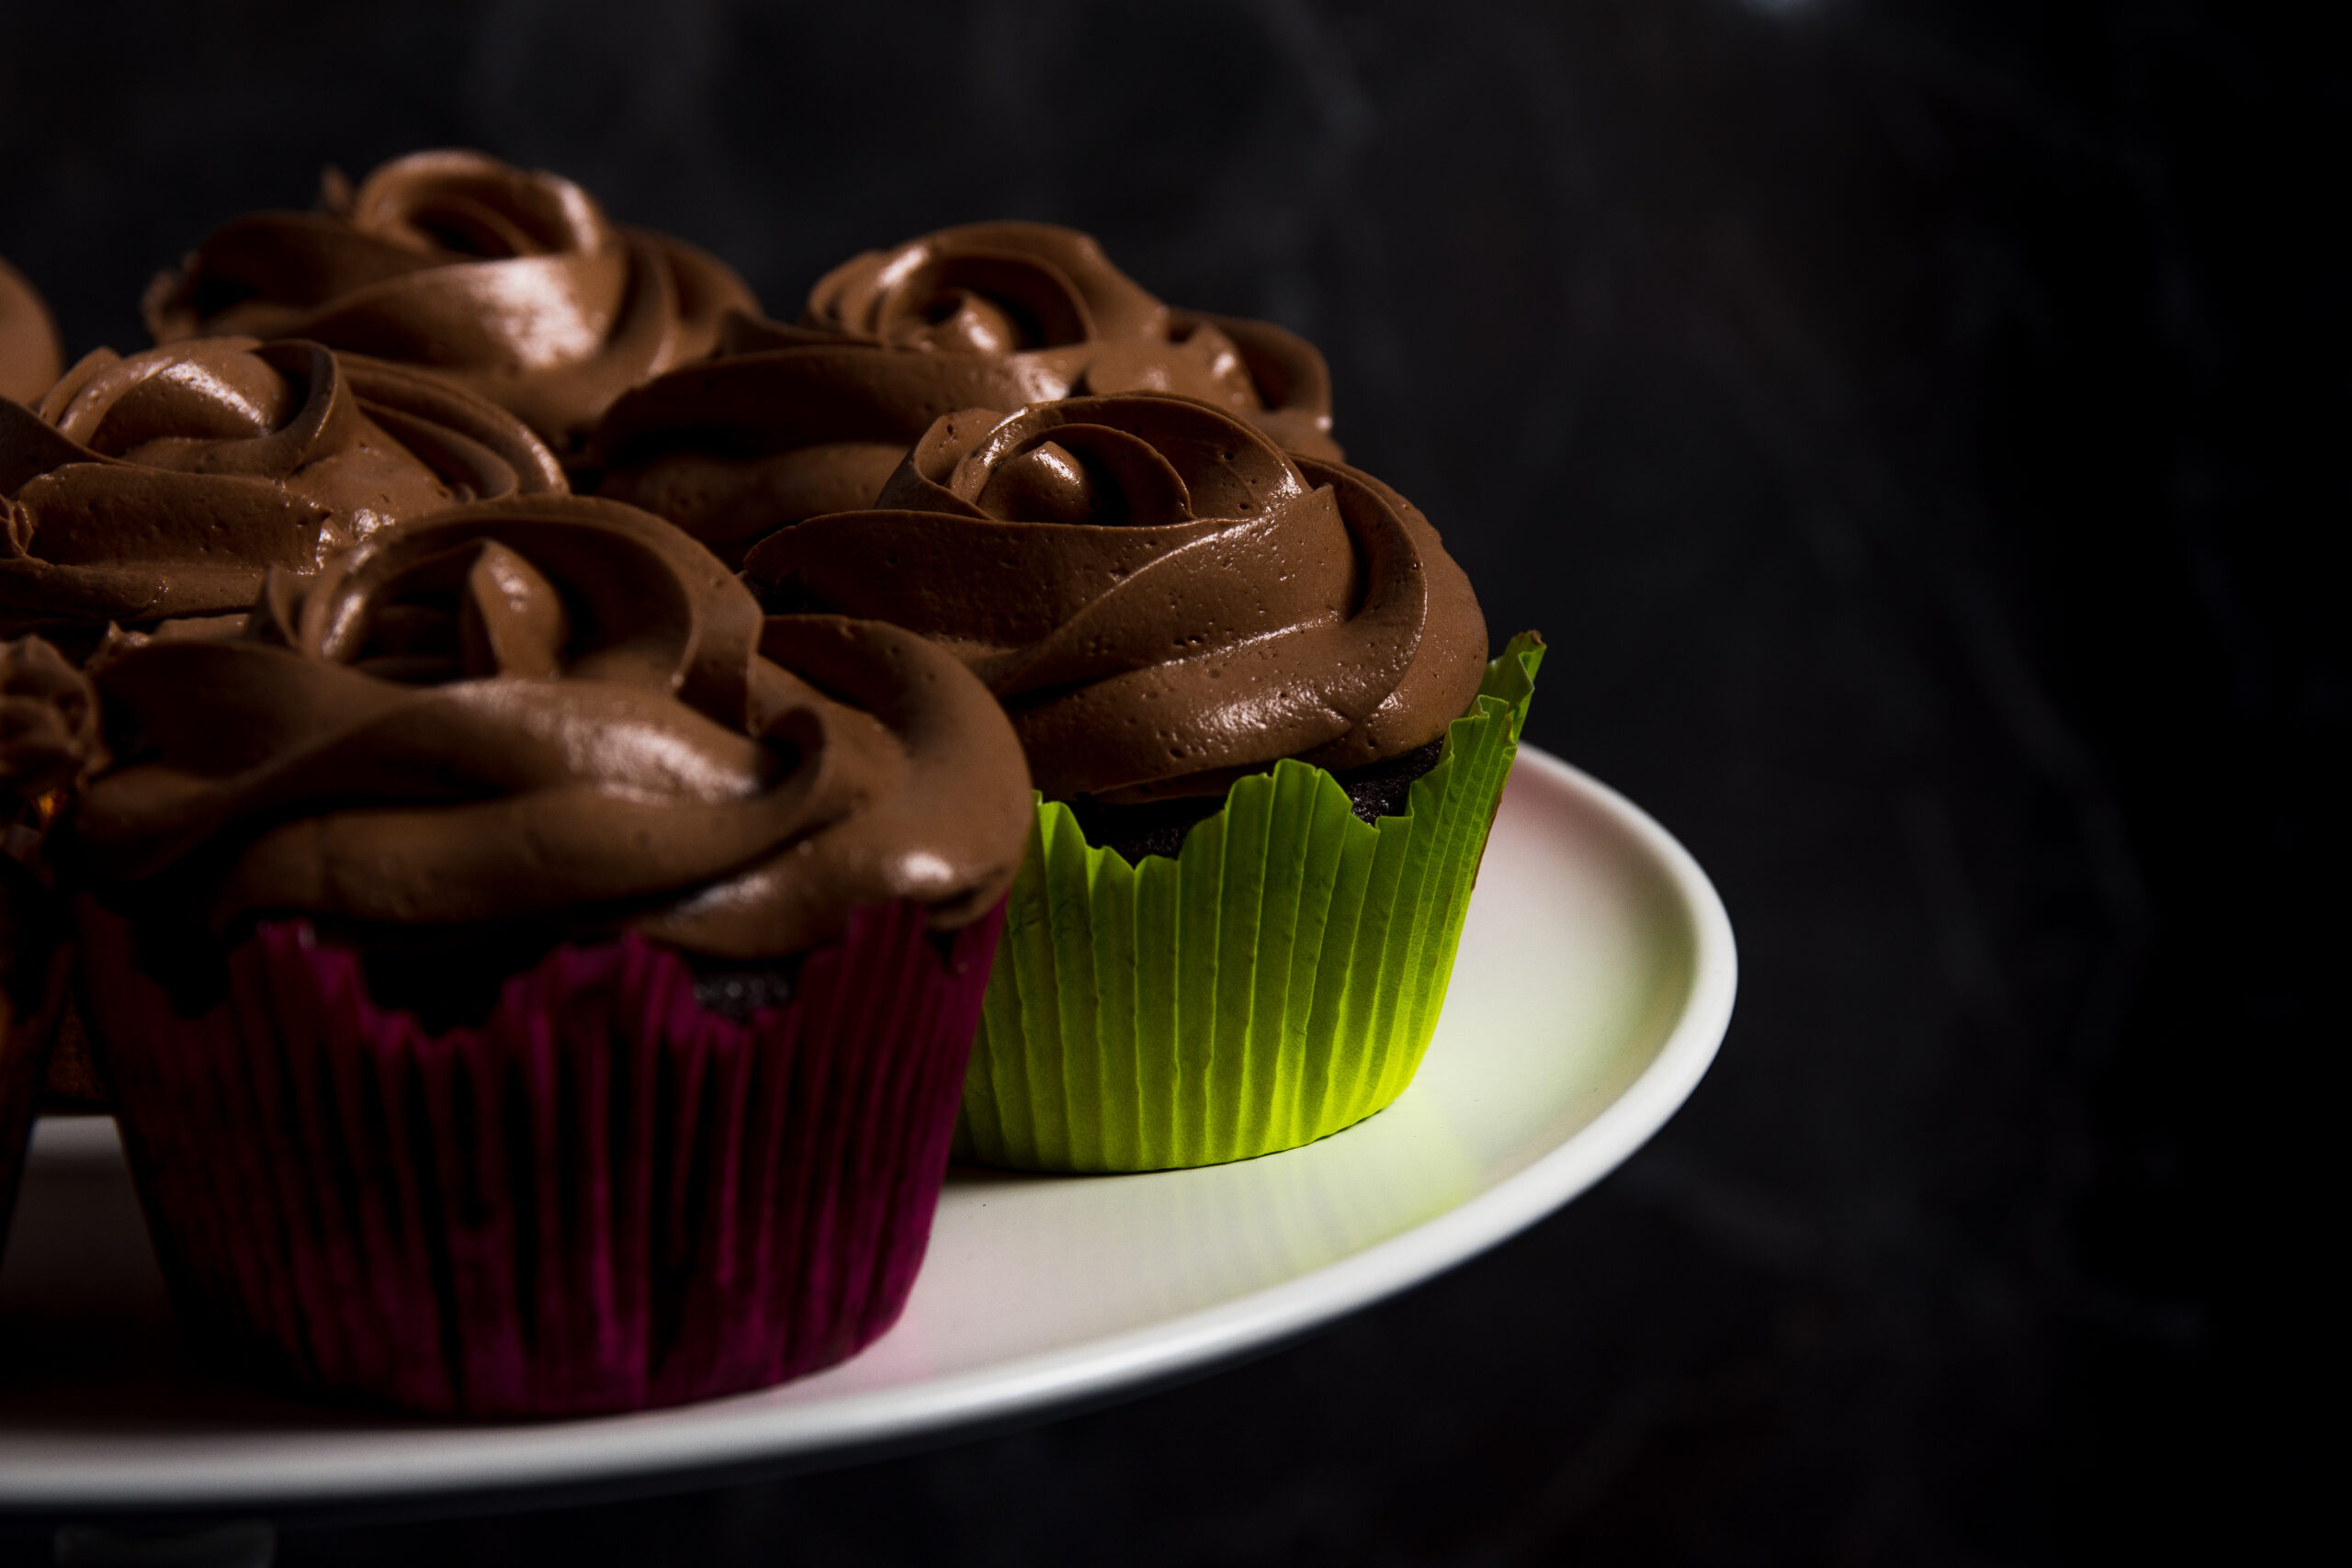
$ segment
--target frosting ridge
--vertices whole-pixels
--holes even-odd
[[[978,408],[939,419],[915,446],[869,509],[812,518],[772,535],[748,554],[745,577],[782,603],[887,620],[923,633],[955,652],[1007,705],[1041,791],[1119,804],[1221,792],[1235,775],[1293,756],[1336,769],[1373,762],[1429,743],[1468,706],[1485,669],[1486,630],[1474,593],[1427,520],[1393,491],[1356,469],[1282,451],[1249,423],[1195,400],[1147,393],[1066,400],[1007,414]]]
[[[1201,399],[1251,420],[1283,446],[1329,459],[1341,455],[1332,441],[1328,370],[1311,344],[1272,323],[1170,308],[1117,269],[1090,235],[1053,224],[1006,220],[957,225],[846,260],[820,279],[809,295],[799,329],[817,337],[899,349],[1025,358],[1030,378],[1060,383],[1050,398],[1158,390]],[[782,346],[796,336],[765,322],[740,322],[729,347]]]
[[[554,174],[519,169],[479,152],[454,150],[416,152],[379,166],[355,191],[332,172],[322,183],[322,211],[251,213],[213,231],[175,271],[158,275],[143,303],[148,327],[159,344],[220,333],[312,339],[337,349],[425,367],[508,409],[560,448],[570,448],[624,389],[712,351],[723,313],[758,309],[749,287],[716,257],[673,237],[611,222],[583,189]]]
[[[335,355],[313,342],[197,339],[123,357],[103,348],[86,356],[51,387],[36,409],[0,400],[0,630],[41,625],[103,626],[238,612],[251,604],[267,568],[311,572],[323,557],[395,521],[457,502],[566,489],[554,456],[518,421],[496,406],[403,367]]]
[[[250,916],[296,913],[412,928],[546,921],[603,929],[625,926],[718,958],[776,957],[839,934],[856,904],[910,897],[944,928],[979,917],[1009,886],[1026,835],[1028,785],[1017,742],[987,693],[948,657],[905,630],[831,616],[764,618],[750,594],[710,554],[660,520],[613,502],[535,496],[459,507],[390,527],[335,557],[309,582],[274,573],[243,639],[152,643],[115,653],[94,671],[119,764],[88,784],[75,823],[81,861],[105,881],[179,887],[216,930]]]
[[[808,516],[868,505],[910,445],[940,416],[968,407],[1011,408],[1075,396],[1155,390],[1198,398],[1253,423],[1282,446],[1334,461],[1328,370],[1313,346],[1274,324],[1171,309],[1115,269],[1091,237],[1056,225],[1008,221],[957,226],[849,259],[818,281],[797,325],[730,316],[717,359],[662,377],[616,400],[593,442],[604,492],[641,504],[680,524],[732,559],[772,529]]]
[[[74,788],[109,760],[99,729],[97,700],[87,678],[46,640],[30,637],[0,643],[0,802],[11,807]]]

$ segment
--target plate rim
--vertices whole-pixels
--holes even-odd
[[[399,1429],[401,1452],[369,1455],[364,1444],[336,1443],[289,1470],[281,1455],[265,1477],[249,1456],[221,1455],[102,1453],[149,1440],[100,1434],[55,1433],[73,1461],[0,1475],[0,1510],[320,1506],[552,1489],[738,1467],[808,1463],[828,1453],[950,1439],[957,1428],[1021,1418],[1163,1383],[1280,1344],[1426,1281],[1515,1235],[1589,1189],[1646,1142],[1685,1102],[1714,1059],[1728,1025],[1737,988],[1737,953],[1727,910],[1696,859],[1657,821],[1616,790],[1542,749],[1522,743],[1516,762],[1597,808],[1662,871],[1691,935],[1690,975],[1679,1014],[1653,1059],[1587,1123],[1498,1184],[1384,1241],[1283,1281],[1149,1325],[899,1387],[863,1390],[809,1404],[755,1410],[756,1393],[690,1406],[701,1419],[680,1421],[681,1408],[506,1427],[413,1426]],[[430,1438],[443,1450],[428,1461],[415,1452],[417,1438]]]

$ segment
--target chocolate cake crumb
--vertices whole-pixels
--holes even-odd
[[[1216,795],[1135,805],[1110,805],[1082,797],[1068,803],[1090,845],[1114,847],[1133,864],[1152,854],[1175,858],[1191,829],[1225,807],[1225,795]],[[1388,759],[1333,773],[1348,794],[1353,812],[1369,825],[1383,817],[1403,815],[1408,807],[1411,784],[1430,772],[1444,755],[1443,737]]]
[[[718,970],[698,964],[694,991],[697,1004],[708,1011],[739,1022],[746,1021],[757,1012],[788,1004],[796,989],[797,964],[778,962],[750,968]]]

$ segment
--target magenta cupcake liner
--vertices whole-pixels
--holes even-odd
[[[177,1307],[190,1328],[265,1374],[323,1393],[467,1416],[544,1416],[670,1404],[766,1386],[843,1359],[878,1337],[900,1312],[925,1249],[1002,910],[943,940],[907,902],[858,909],[843,940],[803,955],[790,1001],[738,1023],[700,1006],[684,960],[633,933],[593,948],[563,948],[510,980],[486,1022],[437,1034],[369,998],[358,957],[296,921],[267,923],[230,955],[228,998],[189,1019],[136,965],[130,926],[86,897],[80,908],[85,989],[150,1229]]]

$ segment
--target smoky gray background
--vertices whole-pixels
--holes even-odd
[[[0,248],[50,296],[73,351],[140,345],[139,291],[214,223],[420,146],[469,145],[578,179],[618,219],[683,234],[731,262],[781,317],[836,260],[952,221],[1012,215],[1077,224],[1169,301],[1281,321],[1325,349],[1348,453],[1424,508],[1477,585],[1496,641],[1531,626],[1551,641],[1528,736],[1631,795],[1689,844],[1723,888],[1743,950],[1739,1010],[1714,1072],[1657,1142],[1589,1196],[1490,1256],[1273,1358],[1121,1407],[829,1475],[441,1522],[285,1519],[281,1561],[1285,1563],[1994,1563],[2165,1553],[2201,1540],[2237,1472],[2211,1433],[2274,1490],[2233,1513],[2241,1533],[2279,1523],[2312,1461],[2233,1403],[2298,1361],[2320,1327],[2290,1201],[2320,1157],[2316,1102],[2254,1107],[2226,1063],[2301,1063],[2319,1048],[2333,926],[2292,914],[2339,862],[2346,664],[2331,606],[2343,563],[2344,276],[2317,227],[2342,183],[2346,79],[2310,41],[2197,5],[1639,0],[1452,6],[1285,1],[499,4],[0,7]],[[49,1521],[24,1521],[0,1545],[42,1562]]]

